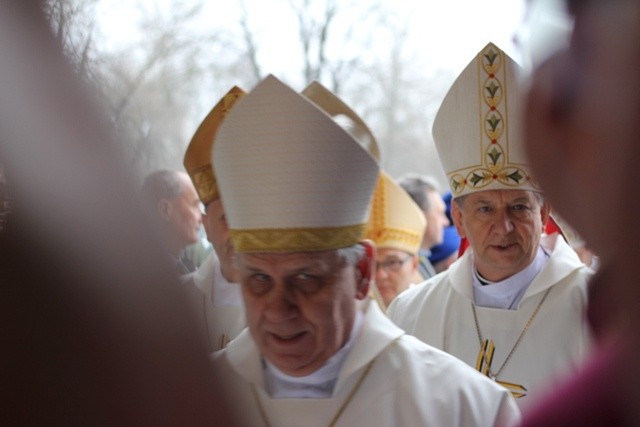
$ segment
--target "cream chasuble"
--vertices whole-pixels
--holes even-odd
[[[224,347],[243,330],[246,325],[245,314],[240,285],[227,282],[220,270],[219,260],[212,251],[206,258],[196,272],[187,275],[182,278],[189,302],[201,335],[210,352],[216,351]]]
[[[388,314],[391,320],[410,334],[459,358],[472,367],[478,366],[488,374],[499,372],[496,380],[505,383],[514,394],[521,407],[535,395],[561,380],[586,355],[590,341],[588,326],[584,318],[587,299],[586,285],[591,273],[562,238],[556,234],[543,237],[541,243],[550,257],[528,288],[515,310],[472,306],[473,298],[472,277],[474,268],[470,249],[446,271],[428,281],[401,294],[389,307]],[[485,352],[481,352],[485,339],[488,343]]]
[[[513,399],[507,391],[458,360],[407,335],[389,321],[374,302],[367,300],[360,307],[365,310],[362,328],[340,371],[332,396],[326,399],[272,398],[265,389],[261,356],[246,329],[228,347],[214,355],[214,364],[224,378],[230,399],[235,405],[242,425],[283,427],[328,426],[431,426],[436,427],[513,425],[519,418],[519,412]]]

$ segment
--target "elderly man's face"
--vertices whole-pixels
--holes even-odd
[[[239,254],[237,258],[249,329],[262,355],[284,373],[294,376],[305,376],[317,370],[347,342],[354,322],[357,299],[362,299],[367,295],[370,276],[370,254],[356,266],[349,263],[336,250],[327,252],[267,254]]]
[[[548,218],[549,209],[546,203],[541,205],[534,192],[521,190],[488,190],[465,195],[460,206],[457,201],[452,204],[452,213],[455,225],[460,235],[467,238],[473,251],[476,268],[483,277],[491,281],[503,280],[523,270],[532,262],[536,254],[544,224]]]

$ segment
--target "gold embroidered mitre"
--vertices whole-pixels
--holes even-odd
[[[233,108],[220,127],[213,150],[213,162],[234,246],[237,252],[303,252],[329,250],[353,245],[363,239],[370,203],[378,172],[377,161],[328,115],[306,97],[296,92],[271,75],[262,81]]]
[[[183,163],[198,193],[200,199],[205,206],[212,201],[219,198],[219,191],[212,165],[211,158],[211,153],[216,137],[216,133],[220,125],[229,111],[238,99],[242,97],[246,93],[241,89],[235,86],[231,90],[224,95],[208,114],[201,123],[193,136],[189,145],[186,150]]]
[[[366,237],[374,241],[377,247],[397,249],[414,254],[418,254],[426,225],[426,220],[424,214],[403,188],[394,181],[392,177],[384,171],[380,171],[373,198],[367,230]]]
[[[473,192],[498,189],[516,189],[540,191],[537,182],[532,178],[531,169],[525,156],[520,123],[521,106],[519,80],[520,67],[504,52],[490,42],[477,55],[460,74],[446,95],[436,116],[433,127],[434,141],[454,198]]]
[[[352,110],[348,105],[332,92],[315,80],[305,88],[301,93],[309,99],[330,116],[347,131],[378,161],[380,160],[379,148],[376,140],[373,134],[369,128],[359,115]]]

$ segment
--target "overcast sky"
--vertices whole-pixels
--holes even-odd
[[[477,52],[489,41],[494,42],[518,60],[518,53],[512,43],[513,37],[522,20],[525,0],[381,0],[382,5],[394,14],[394,21],[406,24],[407,40],[416,52],[416,61],[424,62],[426,68],[434,66],[459,72]],[[295,22],[287,0],[243,0],[250,14],[250,23],[259,33],[262,40],[269,40],[260,47],[265,71],[280,75],[290,74],[292,69],[299,69],[299,64],[291,62],[299,59],[290,53],[297,35],[295,25],[278,25],[283,22]],[[97,7],[96,19],[106,38],[100,42],[113,46],[126,44],[137,37],[135,29],[140,16],[150,9],[169,10],[168,5],[177,0],[150,0],[137,3],[130,0],[100,0]],[[227,28],[238,24],[240,13],[239,0],[207,1],[198,23],[202,30]],[[340,3],[341,11],[344,5],[354,4],[355,8],[370,5],[371,0],[354,0],[350,3],[346,0]],[[372,24],[362,22],[363,26]]]

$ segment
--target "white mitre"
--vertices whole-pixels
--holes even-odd
[[[303,252],[329,250],[353,245],[363,239],[370,203],[378,172],[378,165],[374,158],[329,116],[303,95],[296,92],[272,76],[268,76],[249,93],[237,102],[218,130],[213,151],[213,163],[234,246],[237,252]]]
[[[489,42],[466,67],[453,84],[444,99],[434,121],[433,135],[437,150],[454,198],[478,191],[512,189],[541,191],[537,183],[533,178],[531,168],[526,158],[521,128],[521,96],[519,86],[520,67],[505,52]]]

